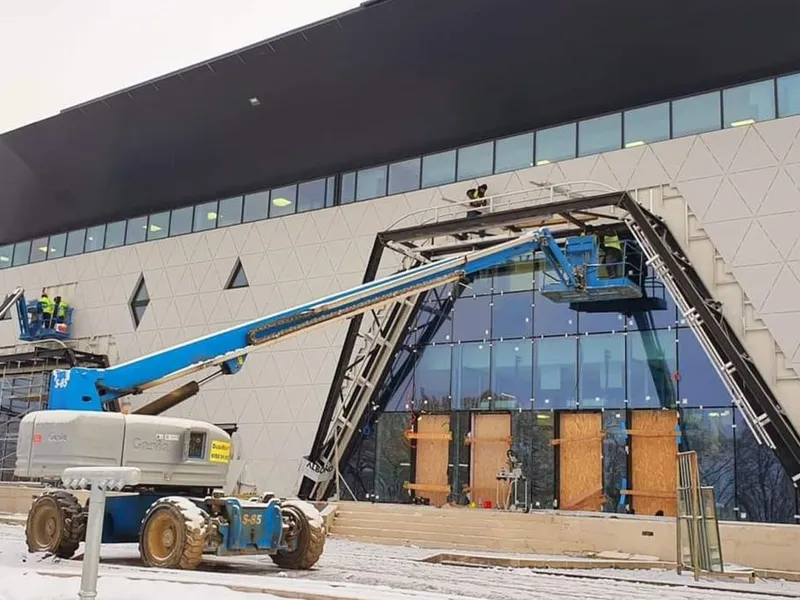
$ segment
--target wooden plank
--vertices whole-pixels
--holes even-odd
[[[676,495],[676,492],[659,491],[637,490],[621,490],[620,493],[624,495],[633,496],[641,496],[650,498],[671,499],[675,499]]]
[[[681,433],[678,431],[650,431],[642,430],[633,429],[629,430],[624,430],[623,433],[629,436],[650,437],[680,437]]]
[[[421,415],[417,421],[417,432],[418,438],[416,443],[415,479],[414,484],[426,486],[439,486],[424,490],[432,505],[441,506],[445,504],[450,490],[448,480],[449,444],[447,440],[451,439],[450,422],[450,415]],[[425,439],[430,435],[431,439]]]
[[[648,490],[650,495],[638,494],[632,495],[632,506],[635,513],[643,515],[654,515],[661,510],[665,516],[676,516],[676,502],[677,444],[674,434],[677,421],[677,411],[638,411],[633,411],[632,430],[643,432],[647,435],[637,435],[632,438],[631,447],[631,460],[632,464],[631,485],[634,490]],[[655,492],[663,493],[664,497],[652,496]]]
[[[404,489],[417,491],[430,492],[435,492],[448,494],[450,491],[450,485],[432,484],[420,484],[414,483],[404,482]]]
[[[567,507],[571,510],[590,511],[601,511],[603,503],[603,495],[596,491],[603,489],[602,440],[604,436],[602,429],[602,415],[598,412],[585,412],[583,413],[561,413],[560,418],[560,447],[559,455],[560,507]]]
[[[551,440],[550,444],[554,446],[561,445],[568,443],[572,443],[588,441],[601,441],[605,439],[607,435],[603,434],[601,435],[593,435],[580,437],[570,438],[559,438]]]
[[[476,438],[470,436],[466,436],[465,440],[465,444],[484,443],[504,443],[511,447],[513,440],[511,436],[487,437]]]
[[[484,414],[474,413],[471,433],[474,440],[485,440],[472,446],[470,480],[471,500],[481,506],[486,500],[491,501],[495,506],[497,493],[497,473],[508,466],[508,459],[507,454],[509,447],[508,440],[511,434],[511,414]]]
[[[452,432],[448,432],[444,433],[438,432],[422,433],[420,432],[406,431],[405,434],[406,439],[413,440],[440,441],[448,441],[452,440]]]

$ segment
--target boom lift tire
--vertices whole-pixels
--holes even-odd
[[[45,492],[34,500],[28,513],[25,532],[28,551],[32,553],[43,552],[48,552],[65,559],[72,558],[85,537],[86,525],[86,515],[76,497],[68,492],[61,490],[54,490]]]
[[[287,501],[282,504],[282,513],[290,525],[290,529],[286,536],[289,549],[279,551],[271,556],[274,563],[283,569],[300,570],[308,570],[317,563],[323,552],[326,539],[326,530],[323,520],[312,520],[301,507],[298,501]]]
[[[209,519],[207,514],[190,500],[180,497],[164,497],[153,503],[143,518],[139,538],[139,548],[141,559],[146,566],[159,568],[193,570],[201,563],[209,529]]]

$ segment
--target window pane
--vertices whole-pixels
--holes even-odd
[[[677,138],[721,129],[721,115],[720,92],[713,92],[678,100],[672,102],[672,137]]]
[[[386,195],[387,183],[387,166],[381,166],[360,170],[357,175],[357,187],[356,200],[361,201],[381,197]]]
[[[423,188],[447,184],[455,182],[456,158],[456,151],[452,150],[423,157],[422,162],[422,186]]]
[[[270,199],[269,217],[272,218],[293,214],[296,208],[296,202],[297,186],[293,185],[272,190]]]
[[[342,174],[341,197],[340,204],[345,204],[355,202],[356,184],[356,173],[353,172]]]
[[[13,266],[18,266],[28,264],[31,247],[31,242],[29,241],[16,243],[14,247]]]
[[[540,165],[567,159],[575,158],[576,154],[576,124],[573,123],[546,129],[536,132],[535,144],[536,148],[535,156],[536,164]]]
[[[606,434],[603,444],[603,452],[604,490],[607,500],[604,510],[608,512],[625,512],[625,506],[619,504],[621,486],[628,476],[628,454],[627,447],[628,441],[625,424],[625,411],[612,411],[603,412],[603,429]]]
[[[624,331],[626,326],[625,316],[623,314],[614,312],[577,312],[578,330],[581,333],[608,333]]]
[[[191,233],[194,213],[194,207],[191,206],[173,210],[171,214],[169,234],[171,236],[176,236]]]
[[[494,395],[492,409],[497,410],[518,409],[516,408],[528,409],[532,406],[533,364],[532,365],[533,346],[531,341],[518,342],[513,341],[495,343],[492,352],[492,358],[491,389]]]
[[[495,163],[494,172],[499,173],[526,168],[533,166],[533,157],[534,133],[529,133],[521,135],[502,139],[497,141],[495,145]]]
[[[269,191],[263,191],[252,194],[245,195],[243,218],[243,222],[252,222],[268,218],[269,202]]]
[[[578,156],[585,156],[618,149],[621,147],[621,132],[622,118],[620,113],[616,113],[579,122],[578,145]]]
[[[380,501],[399,503],[408,502],[408,492],[404,487],[404,483],[411,480],[411,449],[403,435],[408,425],[409,417],[408,413],[384,413],[379,416],[377,422],[375,470],[375,494]]]
[[[32,245],[30,249],[30,257],[29,262],[32,263],[43,262],[47,257],[49,239],[45,237],[46,238],[39,238],[32,241]]]
[[[332,176],[327,178],[326,190],[325,205],[327,207],[331,207],[335,205],[335,177]]]
[[[193,230],[194,232],[214,229],[216,227],[218,212],[218,201],[207,202],[196,206],[194,211]]]
[[[453,340],[457,342],[487,340],[490,336],[491,310],[490,306],[491,296],[483,296],[471,297],[463,296],[456,301],[454,311]]]
[[[582,336],[579,341],[580,368],[579,373],[580,393],[579,402],[580,408],[596,409],[603,408],[623,408],[625,397],[625,336],[621,334],[602,335]]]
[[[126,230],[125,240],[125,244],[128,245],[143,242],[146,240],[147,228],[147,217],[136,217],[138,218],[129,219]]]
[[[534,283],[534,264],[532,255],[528,254],[527,255],[516,257],[511,261],[499,266],[495,271],[493,288],[495,293],[502,292],[528,291],[533,289]]]
[[[533,294],[529,292],[516,292],[518,293],[496,294],[492,297],[492,321],[491,338],[495,340],[531,337],[533,325],[532,312]]]
[[[170,213],[167,211],[150,215],[147,232],[147,241],[166,238],[168,236]]]
[[[421,158],[413,159],[389,165],[389,179],[388,194],[392,195],[406,192],[416,190],[420,188],[421,167]]]
[[[664,308],[657,308],[644,312],[632,313],[627,320],[627,330],[660,329],[678,326],[678,314],[677,307],[671,295],[666,289],[658,276],[654,275],[651,267],[647,267],[644,289],[648,297],[661,301]]]
[[[462,148],[458,150],[457,168],[457,179],[460,181],[490,175],[493,169],[493,158],[494,142],[487,142]]]
[[[650,143],[668,139],[670,135],[670,106],[668,102],[656,105],[648,106],[624,112],[624,147],[631,147],[646,143]]]
[[[488,344],[480,343],[458,345],[454,347],[453,364],[452,402],[454,409],[487,409],[491,406],[490,373],[490,348]]]
[[[107,248],[114,248],[123,245],[126,234],[126,221],[119,221],[107,225],[106,229],[104,247]]]
[[[789,76],[778,78],[777,82],[778,104],[778,117],[786,117],[800,114],[800,73]]]
[[[512,414],[512,428],[513,450],[523,462],[523,474],[527,477],[531,487],[530,498],[532,507],[539,509],[555,508],[555,455],[554,448],[551,443],[554,438],[554,413],[547,411],[524,411]]]
[[[678,332],[678,371],[680,375],[678,386],[681,405],[686,406],[727,407],[731,405],[732,399],[703,348],[692,330],[687,328],[681,328]]]
[[[326,193],[326,179],[320,179],[318,180],[301,183],[298,187],[298,198],[297,200],[298,212],[304,212],[312,210],[320,209],[325,207]]]
[[[723,90],[723,110],[725,127],[731,127],[745,125],[756,122],[775,118],[774,79]]]
[[[628,398],[629,406],[633,408],[673,408],[677,406],[677,397],[675,377],[677,371],[676,330],[649,330],[631,332],[627,333],[627,358]]]
[[[100,225],[88,228],[85,243],[85,252],[90,252],[102,250],[104,246],[104,241],[106,233],[106,225]]]
[[[14,245],[6,245],[0,247],[0,269],[7,268],[11,267],[13,257],[13,253]]]
[[[714,487],[717,514],[720,520],[735,520],[735,466],[733,410],[729,407],[725,409],[688,409],[681,412],[681,425],[683,441],[682,451],[697,451],[701,485]]]
[[[220,201],[217,222],[217,227],[225,227],[235,225],[242,222],[243,197],[239,196],[226,199]]]
[[[416,410],[423,409],[433,412],[446,411],[450,409],[451,359],[451,348],[447,346],[428,346],[421,349],[421,355],[415,368],[414,397],[414,406]]]
[[[66,254],[68,256],[76,255],[84,252],[84,247],[86,244],[86,229],[81,229],[69,232],[67,239]]]
[[[67,233],[50,236],[48,244],[49,247],[47,257],[49,259],[54,259],[63,257],[65,254]]]
[[[453,313],[452,308],[446,312],[448,304],[448,294],[443,293],[437,297],[435,289],[427,295],[416,320],[413,342],[418,344],[427,343],[437,343],[450,342],[452,337],[453,322]]]
[[[535,364],[534,375],[534,405],[537,410],[567,408],[573,409],[577,407],[577,340],[573,337],[537,339],[534,345]]]
[[[558,303],[544,297],[539,290],[543,289],[546,271],[546,263],[538,254],[535,263],[534,283],[536,290],[534,298],[534,336],[563,335],[577,332],[578,322],[577,313],[571,309],[568,303]]]

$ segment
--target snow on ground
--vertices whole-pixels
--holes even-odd
[[[236,586],[286,597],[290,594],[365,600],[505,600],[509,598],[576,600],[651,599],[656,596],[665,600],[746,600],[800,597],[800,584],[774,581],[751,583],[744,582],[708,581],[695,584],[690,576],[678,576],[675,572],[611,570],[571,572],[581,578],[526,569],[497,568],[473,568],[422,563],[421,559],[437,553],[431,550],[360,543],[331,537],[316,568],[310,571],[281,572],[267,556],[232,559],[209,558],[195,573],[141,568],[136,545],[103,546],[99,600],[151,600],[156,597],[176,597],[176,593],[191,593],[194,600],[267,600],[268,594],[242,594],[220,586]],[[0,600],[59,600],[76,597],[81,563],[27,555],[21,526],[0,525]],[[33,571],[72,576],[55,581]],[[588,575],[602,576],[608,579],[586,579]]]

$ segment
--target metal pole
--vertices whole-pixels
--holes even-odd
[[[97,482],[93,482],[91,490],[85,546],[82,569],[81,587],[78,595],[81,600],[94,600],[98,594],[96,590],[99,565],[99,558],[105,509],[106,492]]]

